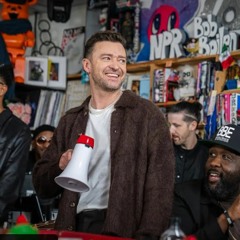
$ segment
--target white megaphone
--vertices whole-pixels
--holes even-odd
[[[91,158],[92,152],[94,145],[94,139],[88,136],[84,135],[81,134],[77,140],[77,142],[74,148],[71,159],[67,166],[64,170],[59,176],[55,177],[55,182],[62,187],[71,191],[78,192],[85,192],[89,191],[90,187],[88,185],[88,169]]]

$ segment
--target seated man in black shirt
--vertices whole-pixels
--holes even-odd
[[[239,145],[240,139],[240,126],[230,125],[220,127],[212,141],[203,141],[209,147],[209,156],[206,164],[205,179],[201,180],[194,180],[186,183],[176,184],[175,189],[175,196],[173,208],[173,215],[181,218],[181,228],[187,235],[194,234],[198,240],[205,240],[240,239],[240,149]]]
[[[208,155],[208,148],[200,143],[198,137],[196,133],[198,125],[201,119],[201,115],[202,105],[198,102],[190,103],[192,102],[182,101],[173,106],[169,109],[167,117],[170,129],[172,140],[174,145],[174,149],[176,162],[175,169],[176,167],[175,176],[175,183],[185,182],[190,180],[203,178],[204,174],[204,168]]]

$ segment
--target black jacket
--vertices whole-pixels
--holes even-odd
[[[9,109],[7,109],[0,114],[0,157],[1,155],[0,164],[0,223],[2,224],[6,217],[9,209],[11,206],[18,198],[24,177],[26,168],[31,140],[31,133],[29,127],[17,117],[13,115]]]
[[[208,158],[208,149],[205,145],[201,144],[201,141],[198,141],[194,148],[190,150],[186,150],[181,148],[181,146],[174,145],[174,149],[176,161],[175,182],[175,183],[179,183],[197,179],[199,179],[203,178],[205,171],[205,164]]]
[[[211,199],[205,191],[204,192],[203,180],[195,180],[193,181],[187,182],[175,185],[175,192],[173,210],[173,216],[179,216],[181,219],[181,227],[186,235],[194,234],[198,240],[211,240],[215,239],[220,240],[227,240],[228,236],[223,234],[217,222],[218,216],[222,214],[223,210],[215,201]]]

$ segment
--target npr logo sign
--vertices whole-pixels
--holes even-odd
[[[186,39],[186,35],[184,31],[179,29],[173,29],[170,31],[164,31],[164,32],[157,35],[151,35],[150,38],[150,60],[158,59],[173,58],[178,58],[184,56],[185,56],[183,45]]]

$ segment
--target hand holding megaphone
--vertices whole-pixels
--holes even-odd
[[[59,168],[62,170],[64,170],[68,164],[72,157],[73,149],[70,149],[68,150],[62,154],[61,158],[60,156],[59,164]]]
[[[88,168],[91,158],[94,145],[94,139],[88,136],[82,134],[79,137],[73,151],[70,149],[62,155],[59,163],[59,167],[64,170],[60,175],[55,178],[55,182],[62,187],[69,190],[76,192],[84,192],[89,191],[90,187],[88,185]]]

